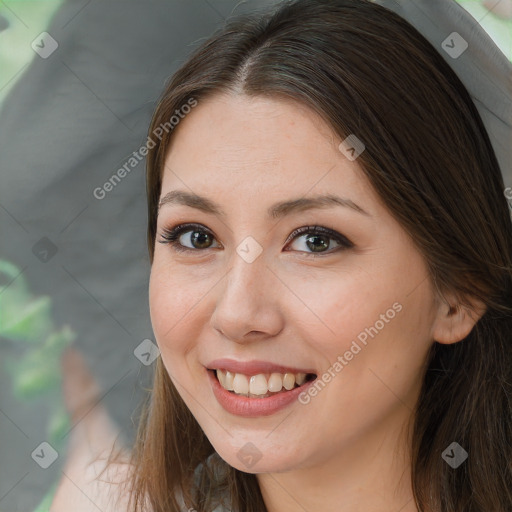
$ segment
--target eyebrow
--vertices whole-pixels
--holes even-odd
[[[326,208],[334,206],[348,207],[364,215],[371,217],[371,215],[350,199],[341,197],[331,194],[299,198],[277,203],[271,206],[267,211],[267,215],[273,219],[277,219],[295,212],[304,211],[316,208]],[[218,204],[208,198],[200,196],[196,194],[180,190],[175,190],[166,194],[160,201],[158,207],[158,213],[164,205],[180,204],[198,209],[206,213],[225,218],[226,214]]]

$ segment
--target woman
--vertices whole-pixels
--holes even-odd
[[[169,82],[152,120],[150,134],[160,134],[147,160],[148,242],[151,260],[150,313],[161,356],[125,482],[131,499],[123,510],[285,512],[293,510],[438,512],[509,511],[512,506],[511,426],[512,230],[500,168],[487,133],[467,90],[433,46],[400,16],[367,0],[299,0],[280,4],[273,14],[236,19],[200,47]]]

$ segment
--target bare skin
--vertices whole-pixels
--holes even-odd
[[[154,331],[164,364],[177,388],[221,458],[242,471],[256,473],[269,512],[313,511],[336,512],[416,512],[410,479],[408,423],[417,400],[423,376],[425,359],[432,342],[454,343],[464,338],[484,311],[483,307],[476,316],[459,307],[448,294],[446,302],[437,300],[422,255],[382,203],[362,173],[357,160],[351,161],[337,148],[341,141],[316,114],[291,101],[223,95],[203,100],[177,127],[163,173],[161,198],[174,189],[201,195],[217,203],[226,214],[224,218],[183,204],[165,204],[159,211],[156,240],[161,240],[162,230],[186,223],[201,224],[181,232],[178,242],[190,251],[179,252],[170,245],[156,242],[150,282],[150,310]],[[213,358],[228,357],[241,361],[259,359],[298,368],[313,367],[321,377],[348,350],[356,337],[383,317],[395,303],[402,307],[367,343],[308,404],[295,403],[269,417],[245,418],[226,412],[216,400],[204,368]],[[368,216],[347,207],[334,206],[293,213],[278,220],[267,217],[267,209],[276,202],[331,193],[351,199],[367,212]],[[317,224],[346,236],[355,246],[341,250],[335,239],[323,238],[330,247],[321,254],[307,245],[307,232],[288,239],[294,229]],[[263,252],[249,264],[235,250],[249,236],[256,240]],[[262,457],[250,469],[237,456],[247,442],[254,443]],[[200,231],[204,245],[194,245],[193,232]],[[205,231],[211,235],[207,246]]]
[[[74,427],[70,434],[68,456],[58,488],[49,512],[83,512],[100,509],[104,512],[118,512],[126,509],[126,502],[121,502],[121,508],[116,508],[113,500],[119,486],[110,484],[126,477],[126,466],[119,464],[113,465],[98,479],[99,474],[105,467],[105,460],[119,433],[104,406],[97,401],[101,395],[99,386],[88,368],[82,355],[75,348],[69,348],[63,355],[62,362],[63,384],[63,396]],[[115,446],[120,446],[118,440]]]

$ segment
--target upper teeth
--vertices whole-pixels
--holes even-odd
[[[254,375],[249,377],[243,374],[217,369],[216,372],[219,382],[226,390],[233,391],[238,394],[266,395],[269,392],[279,392],[283,387],[287,390],[293,389],[296,383],[300,386],[306,381],[306,373],[285,373],[284,375],[280,373],[262,374]]]

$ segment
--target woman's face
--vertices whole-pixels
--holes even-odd
[[[357,152],[339,150],[341,141],[315,113],[291,101],[219,95],[200,102],[178,125],[166,160],[160,199],[175,191],[202,197],[202,201],[167,200],[159,209],[156,243],[150,281],[150,314],[162,361],[178,391],[222,459],[244,472],[277,472],[329,463],[364,443],[369,455],[387,436],[396,434],[412,413],[424,374],[424,362],[433,338],[433,324],[438,311],[424,261],[406,233],[383,206],[358,165]],[[211,362],[223,358],[237,362],[264,361],[271,366],[248,368],[234,379],[242,391],[246,377],[265,372],[269,378],[273,365],[317,374],[316,382],[303,384],[299,395],[281,408],[273,409],[278,393],[268,398],[234,398],[233,392],[219,392],[239,409],[225,409],[214,392],[215,385],[207,369],[225,365]],[[181,231],[174,245],[161,243],[163,230],[187,223],[199,224]],[[343,198],[344,204],[326,200],[313,206],[300,202],[328,195]],[[269,210],[282,202],[292,202],[269,215]],[[223,214],[206,211],[205,204],[214,205]],[[314,225],[333,233],[314,233]],[[290,237],[294,230],[305,227],[305,231]],[[254,382],[255,386],[263,384],[260,376]]]

